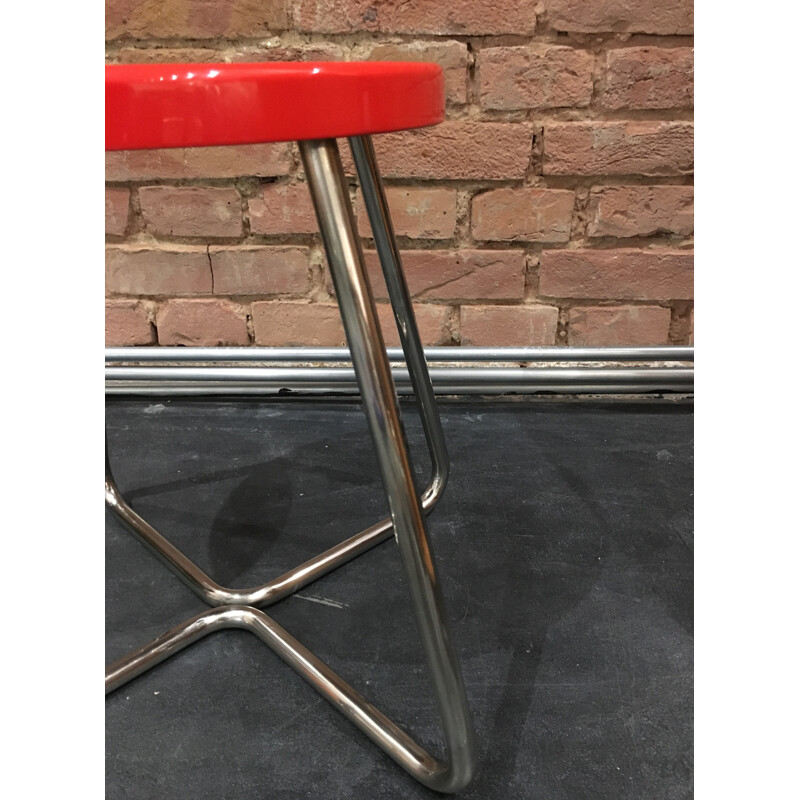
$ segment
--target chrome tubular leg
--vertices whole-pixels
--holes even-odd
[[[383,748],[421,782],[435,790],[453,792],[465,787],[473,775],[475,758],[473,732],[462,677],[444,619],[443,602],[428,542],[423,513],[415,491],[391,373],[365,269],[348,193],[335,140],[300,141],[301,154],[328,259],[366,415],[388,499],[396,538],[409,585],[413,609],[419,630],[450,756],[450,762],[438,762],[432,771],[409,767],[391,746]]]
[[[200,593],[202,597],[214,594],[216,587],[214,581],[132,509],[123,498],[114,479],[109,460],[107,439],[106,437],[105,456],[105,497],[107,506],[114,512],[127,529],[131,532],[161,561],[172,571],[191,589]]]
[[[222,587],[157,531],[126,502],[116,484],[109,464],[108,449],[106,444],[105,496],[107,504],[124,526],[150,550],[156,557],[202,599],[212,606],[236,604],[266,607],[284,598],[389,538],[393,531],[391,518],[386,518],[265,584],[257,587],[242,589]],[[428,513],[441,496],[446,480],[446,470],[434,469],[434,475],[422,496],[423,510]]]
[[[400,265],[400,259],[386,200],[370,137],[353,137],[349,140],[388,289],[423,426],[432,465],[431,479],[421,498],[423,511],[429,514],[446,488],[449,472],[449,460],[440,420],[408,289]],[[217,583],[160,534],[129,506],[116,486],[110,469],[106,449],[106,499],[109,506],[128,529],[191,589],[209,605],[242,604],[266,608],[389,538],[392,532],[391,519],[386,518],[264,585],[243,589],[227,588]]]
[[[106,445],[106,464],[105,489],[106,503],[125,527],[196,594],[211,606],[236,605],[268,606],[284,598],[390,537],[392,530],[392,520],[387,518],[304,563],[290,570],[267,584],[249,589],[232,589],[224,587],[217,583],[130,507],[121,494],[113,477],[108,458],[108,450]]]
[[[411,298],[404,275],[386,198],[371,138],[366,135],[348,139],[388,291],[415,396],[419,409],[432,462],[432,475],[430,484],[423,497],[423,506],[427,494],[432,494],[437,500],[445,488],[449,474],[449,459],[425,356],[413,310]]]
[[[228,606],[204,612],[171,629],[148,645],[109,666],[106,672],[106,694],[114,691],[149,669],[204,637],[220,629],[233,628],[249,630],[298,673],[322,696],[341,712],[407,771],[427,785],[445,792],[451,784],[456,791],[459,786],[444,781],[446,770],[410,737],[264,612],[247,606]]]

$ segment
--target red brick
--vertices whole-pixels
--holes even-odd
[[[233,187],[183,187],[155,186],[140,188],[139,193],[142,215],[149,234],[190,237],[235,237],[243,235],[242,223],[241,200],[239,193]]]
[[[150,63],[215,63],[223,60],[223,52],[216,50],[201,48],[143,48],[127,47],[119,50],[117,62],[125,64]]]
[[[682,122],[640,121],[626,122],[595,122],[553,123],[545,127],[543,173],[553,175],[621,175],[625,174],[660,175],[679,175],[691,173],[693,168],[693,125]]]
[[[149,345],[155,342],[154,332],[145,307],[141,302],[133,300],[107,300],[105,307],[105,346],[110,347],[118,347],[144,345]]]
[[[449,251],[416,250],[400,252],[403,268],[412,297],[428,300],[522,300],[524,291],[525,254],[519,250],[495,250],[487,251],[471,250]],[[365,258],[375,296],[384,300],[387,295],[377,254],[373,251],[366,251]]]
[[[574,192],[570,190],[542,189],[520,189],[502,188],[482,193],[473,198],[471,224],[473,238],[484,240],[548,242],[569,242],[574,204]]]
[[[481,108],[494,110],[537,109],[567,107],[588,107],[593,89],[592,72],[595,58],[586,51],[560,46],[540,46],[536,47],[492,47],[481,50],[478,55],[479,95]]]
[[[374,137],[377,159],[383,176],[390,178],[454,179],[498,180],[523,178],[529,162],[532,144],[533,124],[527,123],[452,121],[429,128],[379,135]]]
[[[169,300],[159,309],[156,319],[159,345],[168,346],[180,345],[213,347],[218,346],[243,346],[249,344],[246,319],[246,314],[239,308],[228,301],[207,299],[209,300]]]
[[[394,229],[397,235],[413,238],[444,239],[452,238],[455,234],[456,220],[456,205],[457,195],[455,190],[443,188],[387,187],[386,194]],[[358,227],[362,236],[372,237],[372,233],[363,199],[359,190],[356,201]]]
[[[316,304],[274,301],[265,301],[252,303],[252,313],[255,343],[262,346],[345,346],[346,340],[340,317],[338,306],[334,304]]]
[[[112,181],[138,181],[154,179],[228,178],[244,176],[273,177],[285,175],[291,170],[293,163],[289,143],[269,143],[223,147],[187,148],[106,152],[106,179]]]
[[[535,31],[536,0],[461,0],[458,4],[439,0],[415,0],[411,2],[398,2],[394,0],[300,0],[294,4],[294,19],[298,30],[327,33],[340,33],[370,31],[389,33],[413,33],[470,35],[491,34],[510,34],[529,35]]]
[[[477,346],[543,346],[554,345],[558,319],[558,308],[549,306],[528,305],[524,306],[461,306],[461,344]]]
[[[269,184],[263,187],[261,197],[252,198],[248,201],[251,231],[258,234],[317,233],[319,229],[307,183],[295,183],[293,184]]]
[[[645,300],[665,301],[673,299],[690,299],[693,294],[693,252],[678,250],[655,250],[615,249],[611,250],[546,250],[542,252],[539,271],[539,293],[545,297],[594,299]]]
[[[212,279],[206,247],[176,245],[166,248],[153,249],[142,245],[121,245],[106,247],[106,288],[109,293],[151,296],[158,295],[183,295],[210,294],[212,289]]]
[[[447,101],[456,104],[463,104],[467,102],[468,52],[466,44],[457,41],[435,42],[415,42],[403,44],[380,44],[368,52],[368,60],[385,61],[420,61],[437,63],[443,68]]]
[[[299,247],[272,247],[250,246],[231,248],[218,246],[208,248],[213,273],[215,294],[246,295],[305,294],[310,288],[308,249]]]
[[[106,39],[111,40],[126,37],[137,39],[162,38],[210,39],[220,37],[226,38],[262,36],[271,31],[287,28],[286,0],[177,0],[106,0]]]
[[[676,303],[673,312],[670,326],[669,339],[672,344],[679,345],[693,344],[693,330],[694,312],[690,304]]]
[[[445,305],[423,304],[414,304],[414,313],[423,345],[439,345],[448,344],[452,337],[448,324],[449,314],[449,308]],[[388,348],[400,346],[400,341],[394,314],[390,305],[381,303],[376,306],[385,344]]]
[[[665,345],[669,343],[670,309],[657,307],[580,307],[571,309],[569,313],[569,345],[574,346],[650,346]]]
[[[658,233],[669,233],[686,236],[693,232],[693,186],[640,186],[612,187],[608,186],[594,189],[590,193],[587,213],[589,220],[587,232],[590,237],[614,236],[619,237],[648,236]]]
[[[609,51],[604,85],[599,99],[603,107],[611,110],[630,109],[658,109],[691,108],[693,104],[693,48],[680,48],[636,47]]]
[[[546,18],[549,25],[557,31],[584,32],[618,32],[645,33],[667,35],[693,33],[693,0],[601,0],[593,2],[582,0],[545,0]]]
[[[105,187],[105,230],[108,235],[123,236],[127,228],[129,213],[130,190],[126,187]]]

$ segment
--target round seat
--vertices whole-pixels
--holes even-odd
[[[314,62],[302,63],[106,65],[106,150],[144,149],[227,145],[358,136],[434,125],[445,119],[444,84],[441,66],[429,63],[383,62]]]

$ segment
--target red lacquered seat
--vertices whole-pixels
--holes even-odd
[[[188,64],[106,65],[106,150],[139,149],[223,145],[347,137],[435,125],[445,119],[444,86],[441,66],[429,63],[381,62],[323,62],[319,63]]]

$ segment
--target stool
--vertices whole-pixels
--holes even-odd
[[[219,585],[134,511],[124,499],[113,478],[106,449],[106,502],[123,524],[212,609],[195,616],[106,668],[106,692],[111,692],[187,646],[217,630],[233,627],[251,631],[419,782],[439,792],[457,792],[469,783],[475,766],[474,737],[464,686],[444,617],[441,592],[428,542],[425,520],[446,487],[449,464],[439,417],[370,135],[437,124],[444,119],[444,88],[441,68],[431,63],[306,63],[122,65],[106,66],[106,150],[192,147],[298,141],[367,420],[389,504],[390,516],[262,586],[236,590]],[[448,757],[437,760],[260,609],[287,596],[395,534],[441,720]],[[398,403],[335,138],[348,138],[413,386],[432,463],[431,481],[419,499],[416,495]]]

